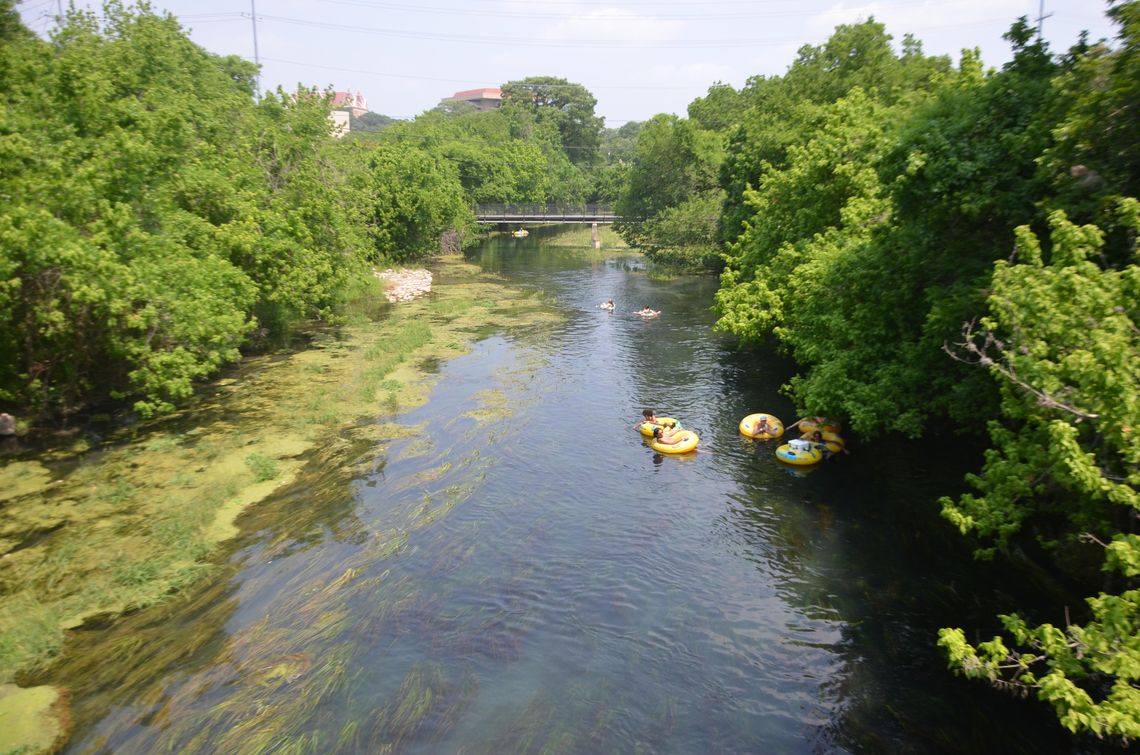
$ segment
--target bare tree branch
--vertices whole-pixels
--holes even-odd
[[[1068,413],[1084,420],[1097,420],[1101,415],[1079,409],[1071,404],[1036,388],[1020,378],[1006,357],[1006,345],[987,330],[984,335],[984,339],[980,345],[976,342],[978,337],[974,331],[976,318],[963,324],[963,341],[956,344],[957,350],[944,343],[943,351],[957,361],[967,364],[974,364],[993,369],[1012,383],[1034,396],[1040,405]],[[967,356],[962,356],[963,350]]]

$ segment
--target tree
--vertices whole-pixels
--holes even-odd
[[[1140,196],[1140,119],[1137,112],[1140,101],[1140,2],[1118,2],[1107,13],[1119,26],[1119,47],[1113,50],[1103,43],[1089,45],[1083,40],[1071,50],[1067,64],[1053,82],[1055,97],[1059,110],[1051,124],[1054,142],[1040,159],[1041,177],[1057,195],[1046,200],[1050,208],[1063,209],[1077,222],[1098,224],[1106,234],[1105,254],[1113,261],[1127,262],[1129,246],[1128,230],[1116,227],[1116,207],[1121,196]]]
[[[966,423],[997,400],[992,387],[968,370],[944,364],[940,347],[979,306],[994,260],[1007,255],[1015,225],[1038,217],[1036,202],[1042,191],[1034,160],[1049,143],[1050,78],[1056,70],[1045,49],[1024,39],[1024,19],[1010,30],[1016,56],[1002,72],[986,76],[973,53],[964,54],[959,70],[933,83],[928,69],[913,60],[907,63],[917,76],[877,55],[869,56],[885,69],[868,80],[889,81],[902,70],[901,81],[928,82],[883,98],[880,90],[854,89],[833,104],[801,102],[783,123],[764,126],[776,145],[760,144],[752,156],[766,155],[741,208],[726,200],[726,214],[740,218],[739,235],[730,248],[717,301],[722,317],[717,326],[751,342],[775,335],[792,351],[803,371],[789,383],[797,403],[814,412],[843,414],[863,436],[892,430],[918,437],[928,422],[947,418]],[[811,89],[826,93],[831,87],[816,64],[833,56],[808,55]],[[871,34],[871,48],[881,49],[881,38]]]
[[[561,147],[559,132],[553,122],[540,120],[531,112],[515,108],[505,108],[483,112],[468,109],[453,111],[436,108],[421,115],[413,121],[393,124],[378,136],[380,142],[408,144],[444,156],[455,165],[469,202],[581,202],[590,190],[589,180],[581,168],[572,164]]]
[[[173,17],[109,1],[101,18],[73,9],[48,43],[14,29],[0,50],[0,87],[7,105],[0,114],[0,194],[11,198],[0,221],[0,397],[35,411],[70,413],[108,398],[133,397],[138,412],[164,411],[192,392],[193,382],[233,359],[256,327],[282,328],[298,317],[330,315],[351,275],[362,273],[367,244],[361,195],[348,178],[357,167],[337,160],[341,144],[330,137],[327,100],[315,91],[271,93],[255,104],[253,97],[254,66],[237,58],[213,56],[192,43]]]
[[[740,122],[749,104],[748,95],[744,92],[737,92],[732,86],[718,82],[710,87],[705,97],[694,100],[687,108],[689,118],[706,130],[722,132],[728,130]]]
[[[2,292],[0,296],[0,397],[32,408],[69,412],[111,394],[140,393],[139,410],[150,411],[188,394],[192,381],[231,359],[254,324],[249,315],[257,294],[247,277],[212,245],[212,221],[224,222],[243,171],[234,160],[234,139],[249,123],[252,105],[231,61],[211,56],[188,41],[172,18],[131,12],[111,3],[105,13],[105,31],[91,14],[72,11],[49,45],[28,34],[0,47],[0,84],[7,100],[0,129],[6,134],[0,192],[12,199],[0,221]],[[216,186],[200,199],[195,191]]]
[[[1128,739],[1140,738],[1140,537],[1133,532],[1140,505],[1140,260],[1135,240],[1140,230],[1140,202],[1128,198],[1119,204],[1117,223],[1133,232],[1132,259],[1122,270],[1104,269],[1097,264],[1105,236],[1098,227],[1072,225],[1059,210],[1051,215],[1052,247],[1048,262],[1037,238],[1027,226],[1017,230],[1017,260],[995,263],[988,316],[969,326],[955,356],[985,367],[1001,385],[1003,421],[990,423],[992,443],[982,474],[970,478],[978,493],[941,501],[945,516],[964,533],[973,533],[1001,548],[1007,548],[1030,525],[1047,548],[1103,548],[1106,589],[1087,601],[1086,609],[1071,621],[1066,608],[1064,626],[1044,623],[1034,627],[1017,613],[1000,617],[1013,645],[1000,637],[971,646],[962,629],[944,628],[939,637],[955,671],[1014,690],[1031,691],[1054,707],[1062,724],[1070,730]],[[1069,524],[1054,535],[1050,522]],[[980,557],[992,557],[993,547],[979,550]]]
[[[951,69],[951,61],[944,56],[924,56],[919,45],[909,36],[905,38],[901,56],[894,53],[885,26],[872,18],[863,23],[837,26],[831,37],[822,45],[801,47],[795,60],[783,77],[751,78],[740,95],[748,104],[737,131],[731,137],[720,183],[727,192],[722,234],[726,242],[731,242],[741,233],[751,211],[746,207],[745,191],[756,184],[766,166],[781,167],[788,147],[800,142],[817,117],[814,106],[825,106],[839,99],[856,87],[885,104],[893,104],[915,92],[931,90]]]
[[[596,99],[585,87],[557,77],[541,76],[508,82],[502,86],[503,106],[506,110],[519,109],[533,114],[539,123],[548,122],[556,127],[560,136],[560,143],[570,162],[576,164],[591,164],[596,161],[603,123],[603,119],[595,115]]]
[[[617,212],[623,220],[614,227],[629,243],[642,249],[652,258],[663,261],[711,264],[719,252],[716,241],[721,194],[717,186],[718,167],[723,154],[720,135],[699,128],[693,121],[662,113],[641,126],[629,174],[629,180],[616,205]]]
[[[367,112],[358,117],[350,113],[350,133],[375,133],[381,131],[397,120],[388,116],[371,112]]]
[[[419,149],[387,144],[382,144],[371,150],[367,155],[370,213],[369,224],[376,254],[374,259],[399,262],[438,250],[440,236],[449,229],[463,227],[472,220],[455,165]]]
[[[590,167],[589,175],[591,186],[586,199],[590,203],[613,204],[617,202],[629,179],[638,134],[643,122],[631,121],[616,129],[608,128],[603,130],[600,151],[601,163]]]

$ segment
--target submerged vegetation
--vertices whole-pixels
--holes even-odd
[[[311,457],[352,467],[354,442],[381,443],[416,432],[393,423],[356,421],[397,413],[425,397],[433,363],[461,352],[474,331],[541,311],[536,301],[478,276],[454,256],[439,259],[437,293],[402,307],[377,306],[370,267],[416,261],[473,235],[470,205],[477,202],[615,201],[622,218],[616,232],[665,267],[719,270],[718,327],[748,344],[775,339],[800,365],[787,390],[805,412],[842,416],[863,436],[987,430],[992,444],[971,494],[941,502],[946,519],[976,542],[978,557],[1042,560],[1093,597],[1041,616],[1004,615],[992,627],[946,628],[939,638],[955,671],[1046,700],[1067,729],[1122,741],[1140,738],[1140,536],[1136,533],[1140,483],[1139,153],[1140,2],[1110,1],[1119,44],[1081,39],[1065,54],[1053,54],[1023,19],[1009,29],[1013,60],[993,71],[968,50],[956,64],[905,36],[900,48],[875,20],[839,27],[824,44],[803,47],[784,76],[751,78],[741,90],[718,84],[678,115],[605,131],[588,90],[559,78],[534,77],[504,84],[504,107],[482,114],[457,104],[338,141],[330,133],[328,98],[314,89],[254,95],[254,66],[197,48],[174,18],[112,0],[101,16],[73,9],[46,42],[20,25],[12,0],[0,0],[0,196],[0,408],[47,421],[126,401],[141,417],[168,416],[121,431],[107,444],[85,441],[0,468],[0,683],[40,672],[59,653],[65,632],[158,602],[208,573],[217,544],[237,534],[236,516],[301,474]],[[428,718],[452,719],[470,696],[469,682],[426,664],[408,675],[376,730],[346,719],[339,741],[397,746]],[[299,648],[243,667],[250,690],[295,682],[316,700],[352,674],[335,651],[317,659]],[[253,693],[235,698],[230,731],[209,743],[190,725],[171,741],[223,749],[276,746],[267,717],[305,717],[290,707],[262,709]],[[238,361],[303,322],[316,323],[311,349]],[[409,521],[432,522],[465,496],[463,484],[425,493]],[[318,635],[348,614],[321,613],[295,594],[296,610]],[[503,416],[501,396],[490,391],[468,416],[480,421]],[[401,548],[407,528],[375,537],[375,553]],[[351,593],[356,572],[348,566],[323,594]],[[454,470],[443,461],[417,481],[430,486]],[[281,629],[265,627],[239,640],[254,645]],[[236,362],[234,377],[204,382]]]
[[[288,355],[246,359],[234,375],[216,382],[186,408],[166,418],[123,431],[98,449],[81,442],[36,461],[9,462],[0,471],[5,516],[0,534],[4,557],[0,565],[0,683],[41,668],[58,654],[65,631],[153,604],[208,573],[216,544],[238,533],[233,521],[250,506],[293,481],[314,453],[319,455],[361,436],[373,445],[409,434],[409,428],[364,419],[394,415],[424,400],[432,381],[421,365],[460,354],[477,329],[542,322],[551,318],[536,298],[503,287],[455,256],[437,261],[435,278],[444,281],[429,297],[387,308],[381,318],[316,331],[309,347]],[[488,407],[474,410],[482,416],[504,410],[492,399]],[[488,304],[480,307],[451,305],[475,300]]]

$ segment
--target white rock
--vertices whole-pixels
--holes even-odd
[[[430,291],[432,280],[432,275],[430,271],[422,269],[409,270],[405,269],[395,270],[390,268],[382,272],[374,270],[374,275],[385,283],[385,295],[389,302],[408,301]]]

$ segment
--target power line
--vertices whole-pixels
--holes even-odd
[[[535,5],[574,6],[589,5],[613,7],[615,0],[528,0],[528,4]],[[659,7],[664,6],[676,6],[693,7],[693,0],[621,0],[622,5]],[[712,5],[745,5],[752,6],[775,2],[788,2],[788,0],[716,0]],[[465,0],[465,2],[494,3],[501,3],[503,0]],[[792,0],[791,4],[797,4],[798,0]]]
[[[648,49],[738,48],[801,42],[802,36],[780,38],[750,39],[689,40],[649,43],[639,40],[609,40],[604,42],[575,40],[536,40],[528,38],[499,37],[414,31],[305,20],[279,16],[261,15],[261,19],[292,25],[370,35],[412,39],[425,39],[467,44],[493,44],[499,46],[517,46],[551,48]],[[916,28],[939,29],[975,26],[1008,19],[995,17],[959,23]]]
[[[241,19],[246,18],[248,14],[240,12],[223,12],[192,14],[183,14],[176,17],[178,21],[191,20],[219,20],[228,18]]]
[[[549,13],[528,11],[490,10],[416,5],[378,0],[319,0],[325,3],[347,6],[453,16],[471,16],[491,18],[546,19],[569,20],[581,18],[583,13],[572,8],[566,12]],[[727,13],[698,13],[640,16],[636,17],[637,21],[709,20],[752,18],[799,17],[813,17],[818,13],[805,11],[801,8],[784,11],[767,11],[755,9],[756,3],[748,3],[750,10]],[[877,4],[872,8],[875,13],[892,10],[909,9],[928,4],[928,0],[917,0],[913,2],[903,2],[886,5]],[[969,3],[973,0],[944,0],[939,6]],[[592,20],[622,20],[623,16],[609,15],[600,18],[591,16]],[[677,3],[691,8],[692,3]],[[663,3],[651,3],[655,8]],[[598,3],[602,5],[612,6],[612,3]]]
[[[36,11],[42,11],[52,4],[53,0],[41,0],[38,5],[35,2],[22,6],[19,10],[24,13],[33,13]],[[62,0],[55,0],[58,4]]]
[[[574,10],[557,13],[499,10],[484,10],[465,8],[448,8],[410,5],[401,3],[381,2],[369,2],[365,0],[319,0],[326,3],[349,6],[404,11],[429,14],[439,14],[451,16],[473,16],[489,18],[552,19],[571,19],[582,15]],[[745,18],[766,15],[753,11],[748,12],[700,14],[640,16],[638,20],[683,20],[706,19]]]
[[[795,41],[791,39],[718,40],[690,40],[661,43],[648,43],[638,40],[595,42],[576,40],[537,40],[526,38],[501,37],[414,31],[314,21],[277,16],[263,15],[262,19],[287,24],[355,33],[414,39],[426,39],[469,44],[490,44],[510,46],[548,47],[651,49],[659,48],[668,49],[712,47],[744,47]]]

